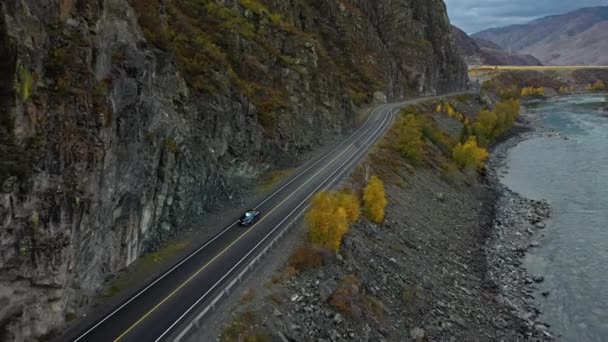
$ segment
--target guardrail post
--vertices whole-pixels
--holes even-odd
[[[245,276],[254,269],[256,263],[261,261],[261,259],[271,252],[273,248],[279,244],[280,239],[284,238],[288,231],[290,229],[296,224],[308,206],[306,206],[300,213],[296,215],[294,219],[290,222],[267,244],[265,248],[260,251],[238,274],[221,292],[217,294],[215,298],[192,320],[190,324],[183,329],[181,334],[176,338],[174,342],[178,342],[182,340],[191,329],[201,329],[203,317],[211,310],[215,311],[219,302],[223,296],[228,296],[235,285],[242,283]]]

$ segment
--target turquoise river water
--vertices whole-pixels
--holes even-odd
[[[544,320],[551,324],[553,332],[561,336],[560,340],[571,341],[608,341],[608,108],[607,95],[579,95],[556,98],[526,106],[526,110],[539,116],[544,126],[555,130],[569,138],[545,137],[524,141],[511,150],[507,162],[509,170],[502,180],[508,187],[527,198],[548,200],[552,207],[552,216],[548,221],[540,247],[532,250],[525,263],[531,274],[544,276],[544,282],[538,285],[539,292],[548,291],[548,297],[538,296]]]

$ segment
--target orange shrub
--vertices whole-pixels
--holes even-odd
[[[295,269],[299,271],[314,268],[321,266],[324,262],[325,256],[325,251],[322,249],[307,245],[298,247],[291,256],[289,264]]]
[[[383,183],[381,179],[377,176],[373,176],[370,180],[364,191],[364,196],[363,198],[364,202],[365,212],[369,219],[376,223],[380,223],[384,220],[385,212],[385,208],[388,202],[386,196]]]
[[[346,315],[358,317],[361,313],[361,297],[359,283],[354,277],[349,276],[344,278],[339,286],[329,298],[329,304],[335,307],[339,311]]]

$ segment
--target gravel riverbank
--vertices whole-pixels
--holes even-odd
[[[388,202],[385,221],[378,226],[364,219],[351,227],[339,254],[324,254],[320,265],[296,269],[288,259],[295,248],[302,244],[306,228],[301,223],[291,237],[272,253],[251,278],[244,282],[239,295],[221,305],[192,341],[219,338],[223,341],[242,340],[248,336],[268,336],[271,341],[518,341],[526,340],[553,341],[548,326],[541,321],[534,297],[534,285],[543,281],[541,277],[528,274],[523,266],[523,259],[528,249],[536,245],[536,238],[543,233],[544,221],[551,213],[547,203],[527,200],[510,191],[500,183],[500,175],[504,170],[508,150],[523,140],[542,135],[551,135],[524,113],[521,120],[509,136],[493,148],[486,175],[477,181],[447,174],[439,165],[432,164],[424,168],[411,169],[395,156],[372,154],[360,169],[370,174],[381,173],[385,183]],[[348,188],[357,188],[359,174],[355,172],[344,186]]]
[[[531,116],[524,111],[520,121],[510,134],[493,148],[488,164],[488,179],[496,191],[495,218],[485,248],[488,267],[488,280],[497,288],[497,302],[513,308],[515,315],[521,318],[527,327],[526,335],[535,339],[554,340],[555,338],[550,331],[550,326],[540,318],[541,312],[535,299],[536,285],[543,282],[543,275],[529,274],[524,266],[523,261],[529,249],[539,247],[538,239],[543,236],[546,225],[544,221],[550,217],[551,211],[550,204],[543,200],[538,201],[525,198],[512,191],[501,182],[500,178],[507,172],[509,167],[507,162],[509,150],[523,141],[539,137],[558,136],[558,133],[544,128],[536,117]],[[541,296],[550,296],[549,292],[543,292]]]

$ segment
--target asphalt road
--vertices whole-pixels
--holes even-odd
[[[208,302],[239,272],[241,267],[248,263],[248,259],[256,255],[272,237],[283,229],[305,209],[309,200],[316,192],[334,185],[357,164],[389,128],[400,107],[430,98],[425,98],[398,103],[382,105],[374,110],[360,127],[332,150],[301,167],[298,172],[285,181],[270,195],[263,200],[253,209],[261,211],[261,217],[252,227],[244,228],[235,224],[238,217],[230,218],[225,228],[213,238],[129,299],[105,315],[93,325],[73,336],[65,336],[66,341],[160,341],[175,333],[175,329],[185,322],[196,308]]]

